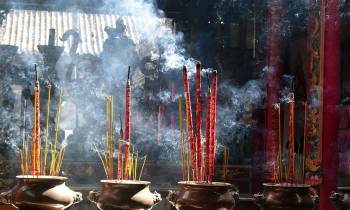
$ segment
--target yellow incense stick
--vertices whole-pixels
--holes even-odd
[[[46,175],[46,165],[47,161],[48,145],[49,129],[49,121],[50,107],[51,89],[51,85],[49,85],[48,88],[48,95],[47,108],[46,119],[46,123],[45,140],[44,157],[44,166],[42,170],[42,174],[45,175]]]
[[[53,175],[54,159],[53,161],[54,157],[55,159],[54,155],[55,155],[53,151],[53,146],[54,145],[50,144],[51,156],[51,161],[50,168],[49,172],[50,170],[50,175]]]
[[[93,144],[95,148],[95,150],[98,155],[98,156],[100,159],[102,163],[106,176],[108,176],[107,170],[103,159],[100,153],[97,148],[96,144]]]
[[[113,179],[113,162],[114,146],[114,142],[113,125],[113,117],[114,119],[113,112],[113,96],[110,96],[110,112],[109,110],[110,116],[110,133],[109,153],[110,157],[109,158],[109,167],[110,179]]]
[[[137,174],[138,159],[138,150],[136,153],[134,170],[134,175],[133,179],[136,180]]]
[[[24,167],[24,163],[23,152],[21,148],[20,150],[20,157],[21,171],[22,175],[26,174],[25,173]]]
[[[56,175],[57,175],[59,174],[63,159],[65,149],[66,148],[61,146],[60,151],[58,157],[58,159],[56,169]]]
[[[66,148],[64,146],[63,150],[60,162],[59,167],[58,174],[61,170],[64,157],[65,151]]]
[[[132,146],[132,148],[131,159],[130,157],[131,161],[128,171],[129,169],[128,173],[130,178],[132,176],[132,172],[134,161],[134,146]]]
[[[110,109],[109,97],[106,97],[106,141],[105,146],[106,144],[105,153],[105,159],[107,174],[107,178],[108,180],[109,164],[109,157],[108,153],[109,153],[108,147],[109,143],[109,115],[110,117],[109,113]]]
[[[142,176],[145,164],[147,159],[147,155],[146,155],[144,160],[142,166],[139,177],[139,181],[140,181]]]

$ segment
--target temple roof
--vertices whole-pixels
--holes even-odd
[[[12,9],[6,14],[6,18],[3,23],[0,29],[0,44],[7,45],[13,45],[18,46],[20,52],[38,52],[37,45],[47,45],[49,37],[49,29],[56,29],[55,45],[62,46],[65,48],[65,52],[69,52],[69,50],[72,45],[72,40],[70,40],[63,42],[59,39],[65,31],[75,28],[80,32],[81,40],[77,52],[80,54],[90,54],[97,55],[101,53],[103,44],[108,36],[104,30],[106,26],[113,27],[114,29],[118,16],[110,14],[74,12],[54,11],[27,10]],[[166,24],[170,24],[169,19],[147,19],[139,17],[123,16],[123,19],[127,29],[127,35],[137,44],[140,38],[137,29],[136,25],[139,24],[143,25],[144,21],[154,21],[155,23]]]

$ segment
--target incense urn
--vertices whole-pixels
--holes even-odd
[[[104,210],[146,210],[150,209],[161,200],[161,196],[157,192],[151,193],[149,187],[151,182],[143,181],[119,180],[101,180],[102,187],[102,191],[90,191],[88,199],[96,204],[99,209]]]
[[[264,188],[264,193],[255,194],[254,197],[256,203],[260,208],[262,210],[282,210],[280,209],[287,210],[314,210],[316,205],[319,200],[319,196],[311,194],[310,185],[296,184],[282,184],[267,183],[263,184]]]
[[[0,194],[0,202],[5,204],[9,204],[21,210],[64,210],[82,201],[82,194],[78,192],[74,192],[65,185],[66,177],[52,176],[40,176],[26,175],[16,176],[17,180],[17,184],[10,191]]]
[[[170,191],[167,198],[172,205],[176,207],[177,210],[195,210],[199,209],[204,210],[233,210],[237,204],[239,199],[238,191],[231,184],[227,183],[218,182],[208,183],[198,183],[192,181],[188,182],[181,182],[177,183],[180,185],[178,192]]]
[[[337,190],[337,192],[332,193],[331,197],[330,198],[332,201],[337,210],[350,210],[350,187],[338,187]]]

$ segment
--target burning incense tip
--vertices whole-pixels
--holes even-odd
[[[37,83],[39,80],[38,71],[37,64],[34,64],[35,75],[36,81]]]
[[[211,85],[210,84],[210,77],[208,73],[209,72],[206,72],[207,83],[209,90]]]
[[[128,80],[130,80],[130,78],[131,66],[128,66]]]

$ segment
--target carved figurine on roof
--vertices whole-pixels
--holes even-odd
[[[79,44],[81,41],[80,33],[79,33],[78,29],[72,29],[65,31],[61,38],[59,39],[63,42],[64,42],[68,41],[72,36],[72,42],[71,46],[69,50],[69,56],[63,56],[60,58],[64,58],[65,62],[62,62],[66,65],[64,69],[66,70],[65,75],[66,80],[72,80],[77,79],[77,70],[78,56],[77,51]]]
[[[126,78],[126,73],[125,69],[128,69],[128,66],[131,65],[131,69],[135,70],[139,60],[138,56],[136,52],[136,47],[134,43],[126,34],[127,29],[122,18],[117,19],[115,28],[110,27],[106,27],[105,30],[108,36],[103,45],[103,51],[101,55],[102,63],[105,72],[113,73],[109,75],[125,75]]]

